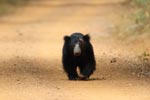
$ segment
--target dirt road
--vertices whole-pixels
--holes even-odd
[[[137,55],[145,48],[143,47],[138,50],[134,47],[118,42],[111,35],[115,26],[114,24],[120,19],[120,15],[128,11],[121,4],[124,0],[78,0],[34,0],[31,4],[18,10],[16,13],[9,16],[5,16],[0,19],[0,57],[0,99],[3,100],[150,100],[150,83],[149,79],[141,77],[136,77],[138,72],[137,68],[139,64],[137,62],[138,60]],[[70,34],[74,32],[81,32],[85,34],[89,33],[92,38],[92,43],[94,47],[97,64],[97,70],[94,74],[89,81],[68,81],[66,76],[62,69],[61,58],[61,51],[63,43],[63,36]]]

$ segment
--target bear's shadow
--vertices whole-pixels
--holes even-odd
[[[104,77],[99,77],[101,78],[98,77],[96,78],[92,78],[85,80],[80,79],[76,81],[97,81],[106,80],[106,78]]]

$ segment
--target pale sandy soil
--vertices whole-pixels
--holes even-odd
[[[149,68],[149,63],[141,63],[139,57],[144,50],[149,51],[149,46],[145,44],[146,40],[128,42],[120,42],[119,40],[115,40],[111,35],[116,23],[121,20],[120,16],[130,10],[120,4],[125,0],[54,0],[34,0],[31,4],[18,10],[16,13],[11,15],[2,17],[0,20],[0,90],[0,100],[150,100],[150,82],[148,77],[150,73],[144,70]],[[61,60],[63,40],[63,36],[70,34],[74,32],[81,32],[85,34],[89,33],[91,36],[96,58],[97,64],[97,68],[96,72],[92,75],[90,81],[68,81],[66,76],[62,68]]]

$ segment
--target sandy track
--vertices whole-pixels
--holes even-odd
[[[1,18],[0,22],[0,56],[1,54],[0,63],[0,99],[3,100],[72,100],[149,100],[150,98],[149,94],[150,90],[149,79],[135,77],[135,68],[131,65],[136,64],[136,50],[133,50],[133,47],[129,48],[129,47],[121,43],[119,43],[110,36],[112,32],[114,27],[114,23],[118,20],[120,14],[122,14],[122,11],[126,11],[124,7],[119,4],[124,0],[95,0],[91,1],[79,0],[73,1],[67,0],[63,1],[55,0],[42,0],[38,2],[34,0],[31,4],[23,8],[18,10],[15,14]],[[94,46],[95,54],[97,62],[97,70],[92,77],[90,81],[68,81],[66,76],[62,69],[61,58],[61,51],[63,43],[63,35],[74,33],[72,32],[81,32],[85,34],[88,33],[92,36],[92,42]],[[117,63],[109,63],[113,58],[117,59]]]

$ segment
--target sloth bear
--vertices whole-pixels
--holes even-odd
[[[83,35],[82,33],[74,33],[70,36],[64,36],[64,44],[62,52],[63,53],[62,56],[62,60],[64,71],[67,73],[69,81],[70,80],[78,80],[76,79],[84,80],[88,80],[91,74],[93,74],[93,73],[96,69],[96,63],[93,50],[92,44],[90,42],[90,37],[87,33],[87,35]],[[77,71],[77,67],[79,68],[80,74],[78,75]]]

